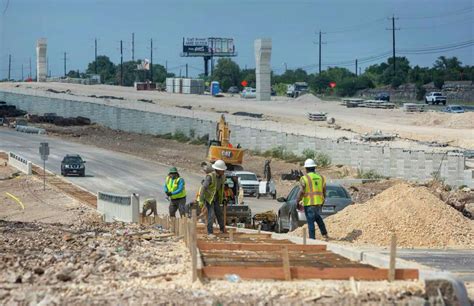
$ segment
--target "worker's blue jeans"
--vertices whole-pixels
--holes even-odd
[[[217,219],[220,229],[221,232],[224,232],[225,228],[224,223],[224,218],[222,208],[217,202],[213,201],[211,204],[206,202],[208,218],[207,221],[207,230],[208,234],[212,234],[213,233],[213,229],[214,217],[217,218]]]
[[[311,239],[315,239],[315,227],[314,223],[316,222],[322,235],[327,235],[327,231],[323,220],[320,214],[321,213],[322,205],[314,205],[310,206],[304,206],[304,209],[307,222],[308,226],[309,238]]]

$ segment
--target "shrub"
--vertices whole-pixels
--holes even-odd
[[[302,153],[304,158],[309,159],[314,159],[316,154],[314,150],[310,149],[306,148],[308,149],[304,149]]]
[[[362,179],[382,179],[387,178],[379,174],[374,170],[371,170],[365,171],[361,169],[358,169],[357,172],[357,178]]]
[[[327,167],[332,164],[330,163],[332,162],[330,156],[324,153],[320,152],[319,152],[315,155],[314,159],[318,167]]]

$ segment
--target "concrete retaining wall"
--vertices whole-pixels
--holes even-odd
[[[23,172],[28,175],[32,175],[32,163],[25,158],[19,155],[12,152],[9,152],[8,157],[8,164],[13,167]]]
[[[97,210],[103,215],[106,222],[122,221],[123,222],[139,222],[139,196],[135,194],[130,196],[122,195],[111,194],[109,193],[99,192],[97,196]]]
[[[449,184],[455,186],[474,184],[472,177],[465,173],[465,157],[460,153],[443,153],[407,150],[385,146],[347,141],[342,141],[275,131],[246,127],[235,124],[229,124],[232,130],[231,141],[235,144],[239,143],[245,148],[262,152],[281,145],[295,154],[300,154],[306,149],[310,149],[330,155],[333,163],[356,167],[364,171],[374,170],[384,176],[393,177],[422,182],[431,179],[434,173],[438,173]],[[141,110],[119,107],[105,104],[89,102],[83,102],[50,97],[36,96],[0,91],[0,99],[5,101],[31,113],[41,115],[48,112],[54,112],[61,116],[82,116],[90,118],[92,122],[123,131],[156,135],[160,134],[173,133],[179,130],[189,136],[201,137],[207,134],[215,135],[215,122],[195,118],[176,116]]]

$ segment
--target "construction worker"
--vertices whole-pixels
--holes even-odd
[[[213,235],[213,224],[214,218],[217,218],[221,234],[225,232],[225,227],[223,214],[221,206],[224,201],[224,191],[225,175],[224,173],[227,168],[224,161],[218,159],[212,166],[214,172],[207,174],[202,185],[199,202],[201,206],[205,205],[208,212],[207,217],[207,229],[208,235]]]
[[[233,188],[230,188],[228,183],[225,183],[224,186],[224,196],[226,203],[229,203],[234,204],[234,193],[232,189]]]
[[[180,217],[185,217],[186,194],[185,183],[184,179],[180,177],[176,167],[171,167],[164,186],[164,191],[170,200],[169,213],[170,217],[176,217],[176,211],[179,210]]]
[[[327,231],[323,220],[321,216],[321,210],[325,200],[326,185],[325,178],[320,174],[315,172],[317,165],[313,159],[307,159],[304,164],[304,168],[306,169],[306,174],[300,178],[300,191],[298,194],[297,200],[298,205],[303,205],[308,226],[309,238],[311,239],[315,239],[315,228],[314,223],[316,222],[323,237],[326,241],[328,238]]]

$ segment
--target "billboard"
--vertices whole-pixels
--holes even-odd
[[[234,40],[231,38],[216,38],[213,37],[209,38],[183,38],[183,53],[189,56],[231,56],[235,55],[235,51]]]

